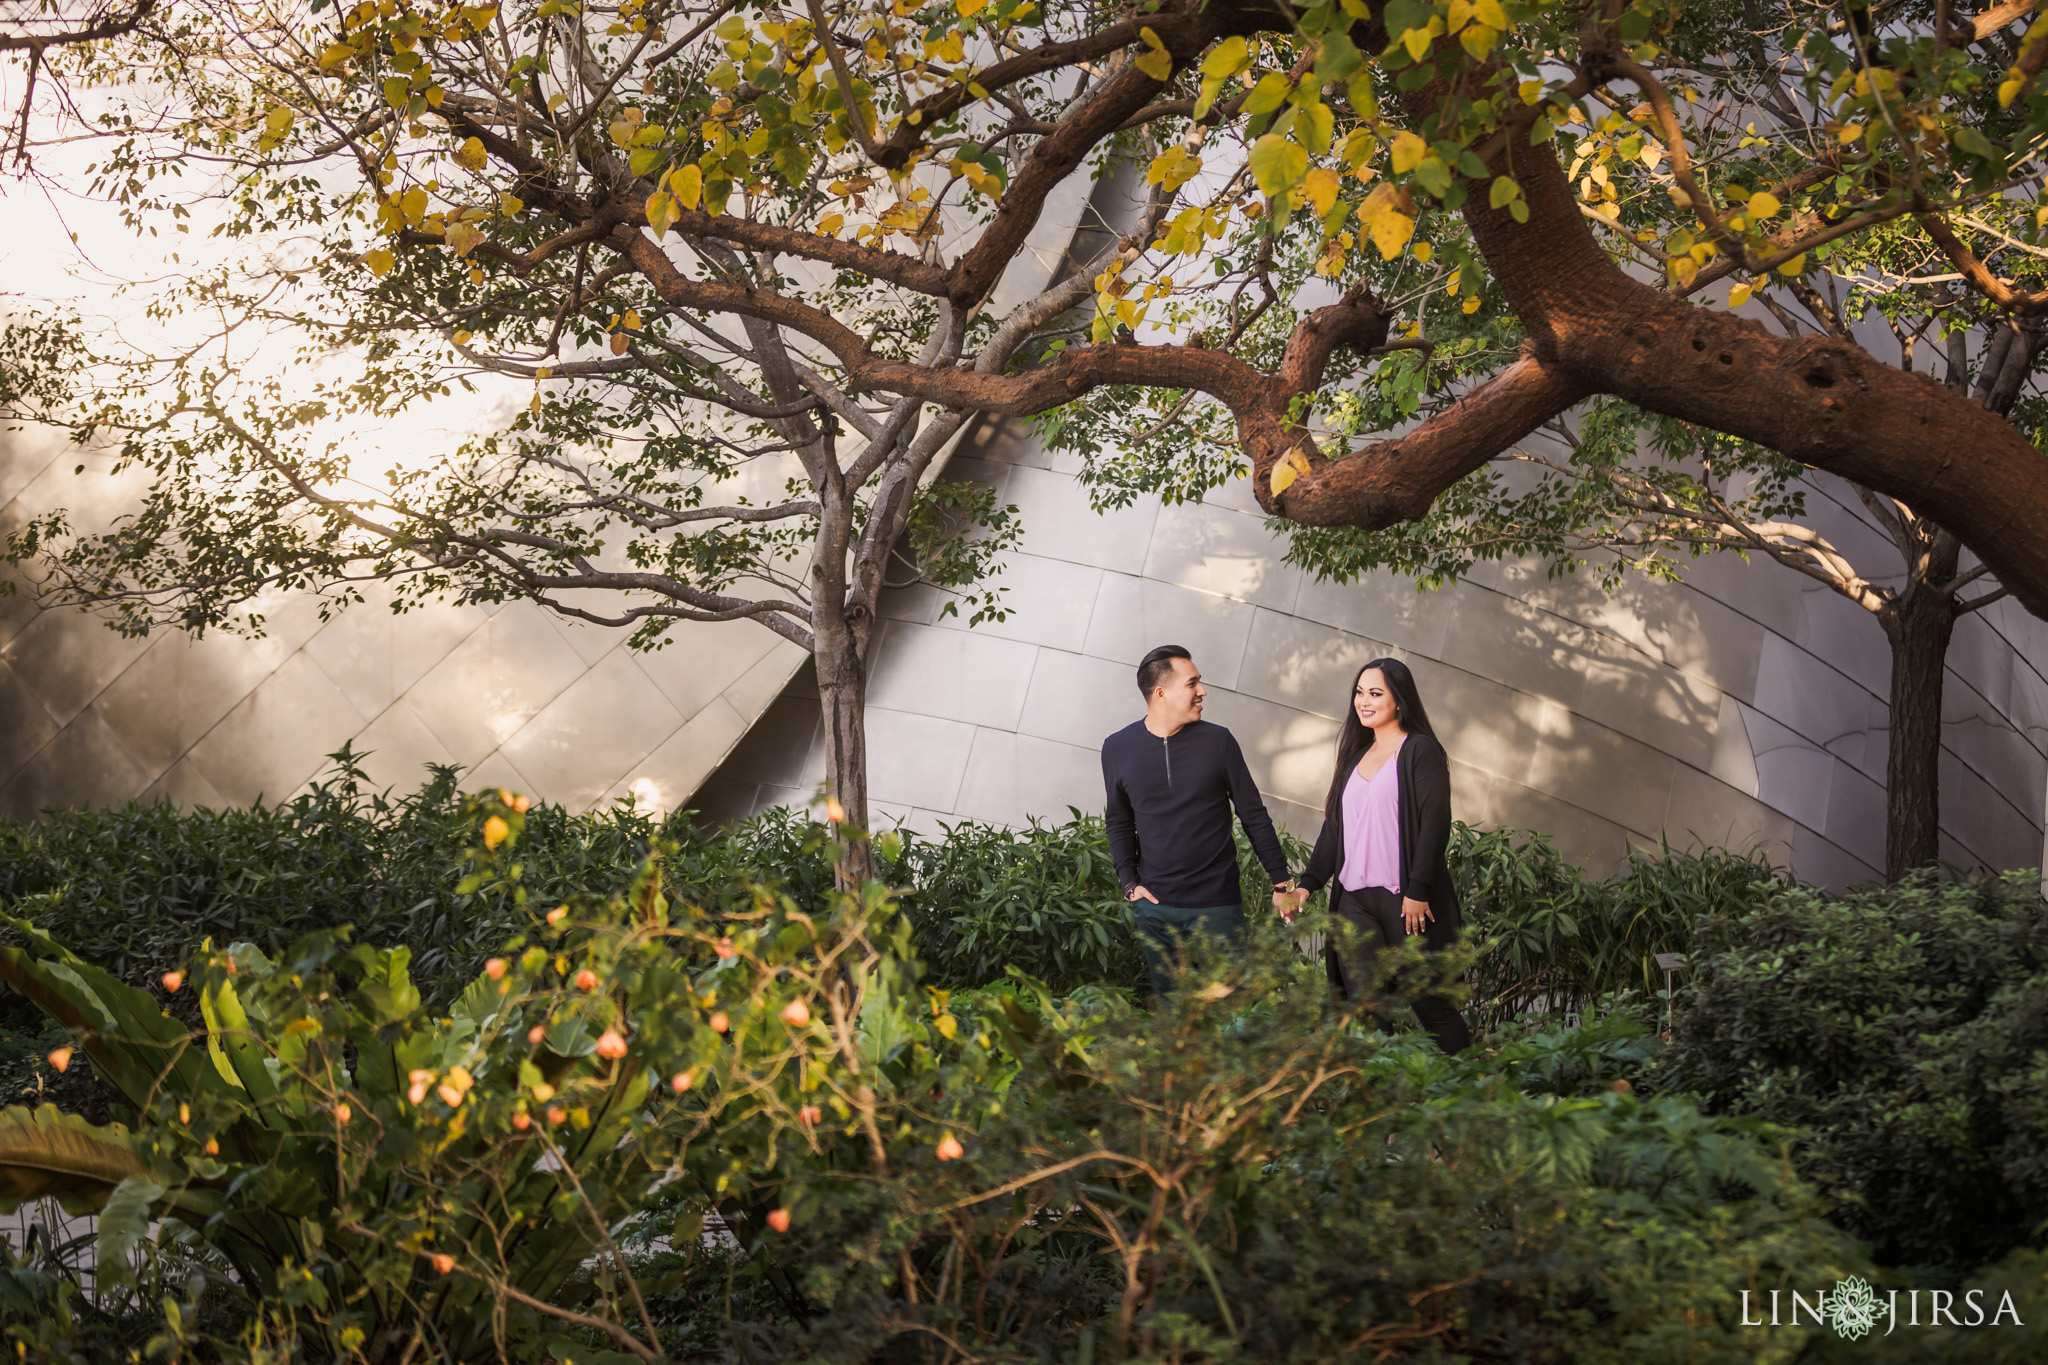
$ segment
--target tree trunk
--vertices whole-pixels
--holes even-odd
[[[1952,595],[1932,587],[1915,573],[1902,591],[1879,615],[1891,646],[1890,721],[1887,781],[1886,880],[1893,883],[1914,869],[1932,864],[1939,858],[1939,760],[1944,665],[1955,622]]]
[[[821,612],[814,655],[823,720],[828,799],[837,802],[845,824],[864,832],[869,828],[865,726],[865,651],[857,634],[843,622],[828,621]],[[871,863],[864,835],[854,843],[843,871],[846,882],[857,884],[870,876]]]

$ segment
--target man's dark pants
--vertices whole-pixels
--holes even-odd
[[[1194,908],[1163,905],[1141,898],[1132,902],[1135,924],[1155,996],[1162,998],[1171,992],[1171,972],[1180,965],[1182,955],[1192,944],[1192,937],[1199,935],[1215,939],[1214,947],[1237,943],[1246,922],[1241,904]]]

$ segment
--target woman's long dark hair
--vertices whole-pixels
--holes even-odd
[[[1326,819],[1341,819],[1343,792],[1350,774],[1374,742],[1375,732],[1360,721],[1356,711],[1355,696],[1364,672],[1377,669],[1382,673],[1395,705],[1397,719],[1405,731],[1435,737],[1410,669],[1398,659],[1378,658],[1368,662],[1361,667],[1346,695],[1335,768],[1325,807]]]

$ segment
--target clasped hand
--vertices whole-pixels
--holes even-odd
[[[1293,880],[1275,885],[1272,895],[1272,905],[1285,921],[1291,923],[1311,894],[1308,890],[1298,887]]]

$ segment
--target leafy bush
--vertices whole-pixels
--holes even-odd
[[[895,881],[914,889],[906,901],[920,955],[934,985],[957,989],[1001,980],[1011,967],[1064,994],[1085,983],[1139,989],[1146,980],[1142,957],[1099,820],[1085,819],[1076,810],[1067,824],[1015,830],[964,822],[946,827],[943,840],[906,839],[889,869]]]
[[[747,1360],[936,1359],[961,1353],[1030,1359],[1283,1360],[1355,1355],[1617,1362],[1682,1344],[1691,1359],[1756,1359],[1735,1318],[1739,1289],[1861,1268],[1854,1247],[1819,1219],[1760,1125],[1606,1087],[1642,1044],[1627,1021],[1512,1043],[1496,1057],[1453,1059],[1364,1027],[1268,920],[1245,951],[1201,966],[1164,1009],[1139,1011],[1122,991],[1082,989],[1060,999],[1024,977],[959,993],[921,989],[909,922],[882,886],[828,893],[821,914],[762,890],[748,912],[714,915],[664,896],[651,859],[624,890],[571,896],[545,915],[527,914],[519,812],[488,797],[463,894],[495,896],[529,921],[445,1015],[423,1007],[404,955],[317,930],[275,962],[243,945],[201,953],[189,970],[209,1028],[199,1033],[25,924],[0,970],[53,1013],[136,1109],[136,1130],[14,1109],[0,1121],[0,1170],[12,1199],[47,1192],[99,1207],[102,1273],[115,1273],[138,1243],[195,1247],[239,1298],[241,1322],[207,1341],[184,1310],[157,1325],[166,1348],[239,1358],[650,1359],[701,1345]]]
[[[1803,1131],[1800,1153],[1813,1176],[1845,1198],[1839,1217],[1888,1263],[1964,1270],[1990,1262],[2023,1245],[2041,1246],[2048,1217],[2048,913],[2035,872],[1955,882],[1924,877],[1887,889],[1864,889],[1839,897],[1781,884],[1761,904],[1708,916],[1699,932],[1689,987],[1680,997],[1672,1047],[1655,1072],[1657,1085],[1696,1094],[1716,1112],[1756,1116]]]
[[[60,812],[37,824],[0,823],[0,905],[34,905],[33,918],[82,957],[130,983],[141,983],[192,954],[202,941],[247,942],[274,957],[308,932],[349,923],[363,941],[413,944],[412,976],[431,1005],[447,1005],[522,920],[496,893],[455,891],[468,840],[454,770],[439,770],[420,790],[397,798],[368,790],[350,752],[343,749],[330,777],[287,803],[243,809],[182,811],[168,804]],[[880,877],[911,892],[906,902],[932,982],[952,989],[1000,980],[1012,964],[1063,991],[1085,982],[1141,988],[1146,977],[1099,819],[1074,814],[1068,822],[1018,831],[966,821],[950,826],[939,842],[902,834],[878,840]],[[719,913],[750,908],[757,884],[769,884],[811,910],[827,903],[835,878],[814,823],[803,812],[777,809],[728,827],[700,828],[683,813],[659,820],[623,804],[573,817],[559,807],[538,802],[527,809],[522,853],[524,884],[536,898],[624,886],[650,847],[671,849],[659,870],[668,892]],[[1264,904],[1263,873],[1245,849],[1252,906]],[[0,1023],[34,1027],[19,1014]]]
[[[1631,846],[1627,870],[1603,881],[1592,879],[1562,856],[1547,837],[1511,829],[1485,831],[1455,824],[1449,862],[1462,897],[1468,927],[1485,945],[1470,974],[1477,1025],[1489,1029],[1517,1015],[1533,1014],[1570,1019],[1586,1014],[1601,997],[1629,991],[1653,998],[1664,992],[1664,975],[1654,962],[1657,953],[1688,953],[1700,917],[1741,910],[1792,884],[1787,874],[1770,866],[1760,852],[1742,854],[1720,849],[1679,852],[1664,843],[1654,854]]]

